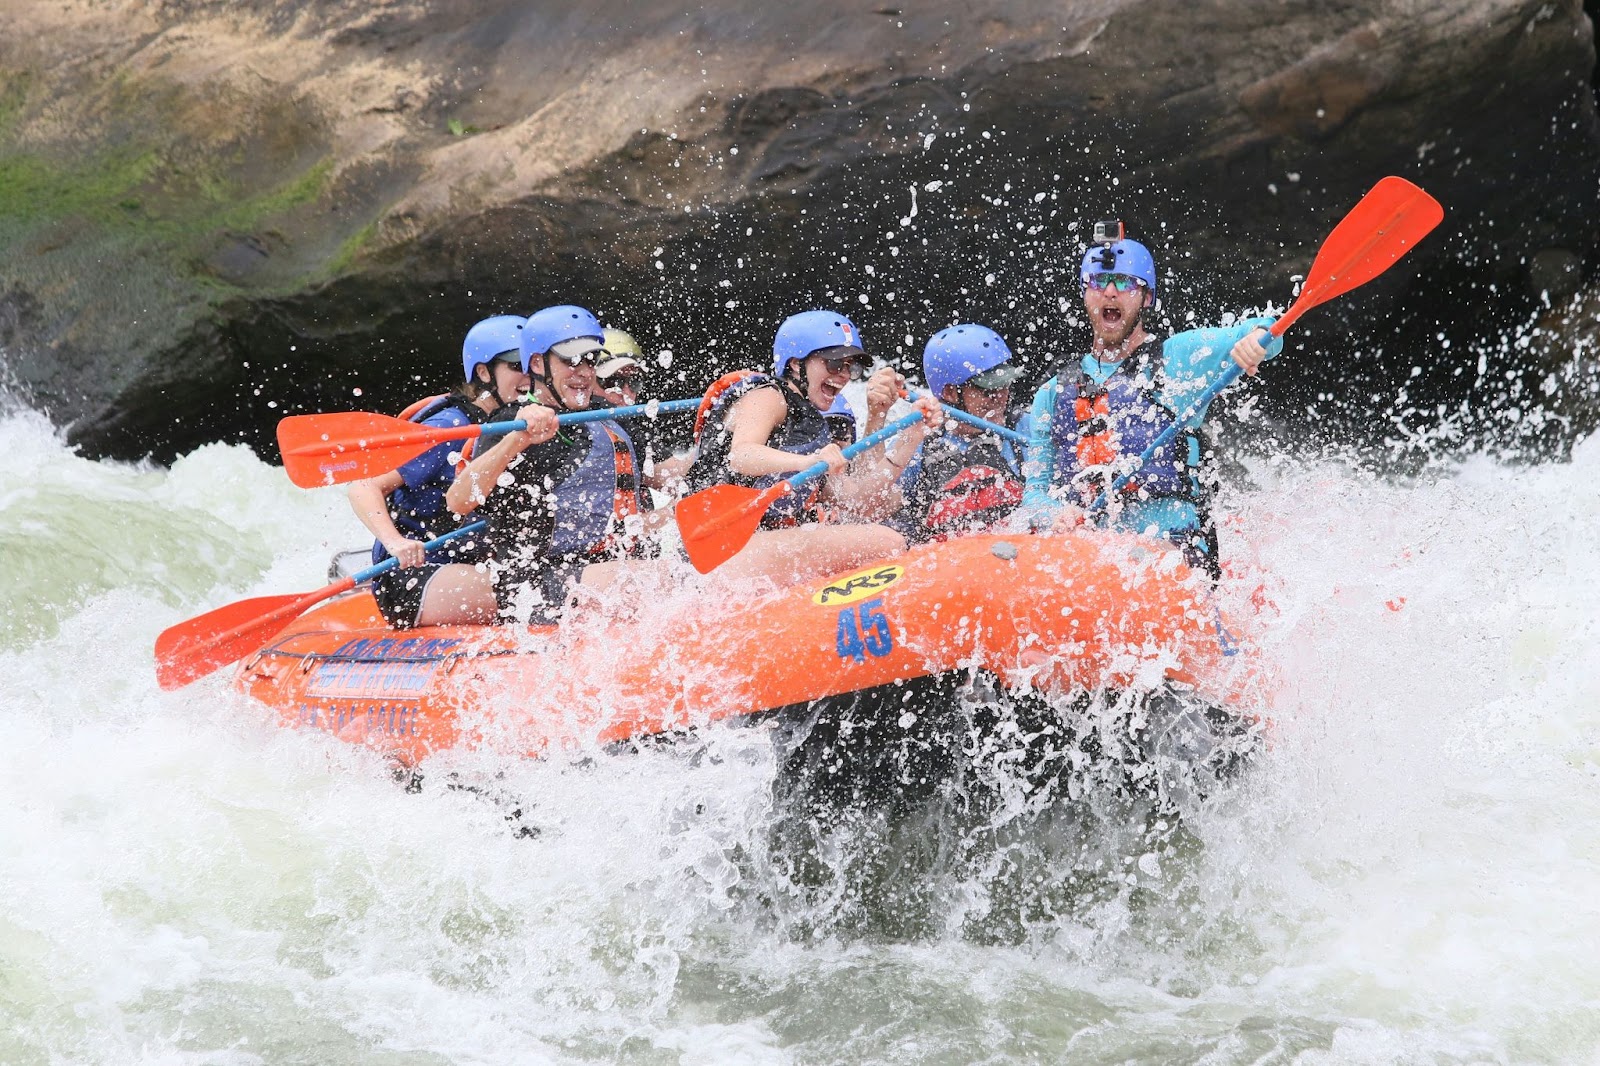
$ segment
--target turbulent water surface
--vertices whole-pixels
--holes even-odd
[[[1126,805],[1090,800],[912,826],[846,825],[821,835],[774,804],[774,756],[751,731],[715,731],[692,749],[534,765],[467,758],[433,769],[419,793],[396,787],[379,758],[315,734],[280,731],[221,674],[173,694],[156,689],[150,647],[162,628],[232,599],[320,587],[329,551],[362,540],[339,492],[303,493],[239,447],[207,446],[163,471],[77,459],[36,414],[0,419],[4,615],[0,628],[7,741],[0,750],[0,1063],[842,1062],[1591,1063],[1600,1052],[1600,791],[1600,600],[1592,590],[1600,568],[1600,441],[1581,445],[1571,463],[1515,468],[1478,458],[1400,481],[1331,460],[1254,461],[1255,489],[1230,495],[1231,552],[1246,580],[1264,585],[1260,658],[1273,691],[1271,748],[1236,786],[1169,827]],[[490,784],[487,793],[439,787],[450,771]]]

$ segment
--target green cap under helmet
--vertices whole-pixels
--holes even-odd
[[[603,335],[603,346],[607,352],[614,356],[628,356],[638,359],[642,359],[643,353],[635,338],[628,332],[611,327],[605,327]]]

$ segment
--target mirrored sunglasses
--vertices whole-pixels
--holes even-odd
[[[1090,275],[1087,280],[1088,287],[1100,290],[1110,287],[1119,293],[1125,293],[1137,288],[1145,288],[1145,282],[1141,279],[1129,274],[1114,272],[1102,272]]]

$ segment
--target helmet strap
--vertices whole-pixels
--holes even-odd
[[[501,392],[497,382],[492,386],[492,390],[496,399],[501,406],[507,406],[515,402],[515,395],[509,400],[505,398]],[[491,376],[495,373],[491,368]]]
[[[1140,306],[1133,316],[1131,326],[1126,337],[1121,345],[1126,348],[1129,343],[1143,328],[1143,317],[1147,307],[1146,303],[1141,302]],[[1132,354],[1124,351],[1124,355]]]
[[[544,385],[549,394],[554,406],[564,413],[573,410],[568,406],[555,386],[550,374],[552,356],[547,352],[541,356],[543,365],[538,378]]]

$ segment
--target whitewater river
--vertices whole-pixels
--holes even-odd
[[[1227,499],[1239,529],[1229,549],[1275,605],[1260,618],[1261,663],[1277,688],[1271,749],[1228,794],[1188,811],[1185,831],[1158,837],[1111,819],[1092,834],[1049,817],[1020,828],[991,862],[940,867],[889,854],[856,880],[823,850],[810,891],[795,887],[772,802],[773,759],[752,732],[723,730],[696,749],[551,764],[462,765],[524,806],[518,822],[493,798],[427,783],[414,795],[394,785],[377,757],[316,735],[280,731],[220,674],[173,694],[157,690],[150,647],[162,628],[233,599],[321,587],[329,551],[362,541],[340,492],[303,493],[240,447],[207,446],[165,471],[77,459],[37,414],[0,417],[0,674],[0,1063],[1346,1063],[1592,1063],[1600,1045],[1600,440],[1581,447],[1572,463],[1519,469],[1475,459],[1401,482],[1328,460],[1253,461],[1257,489]]]

